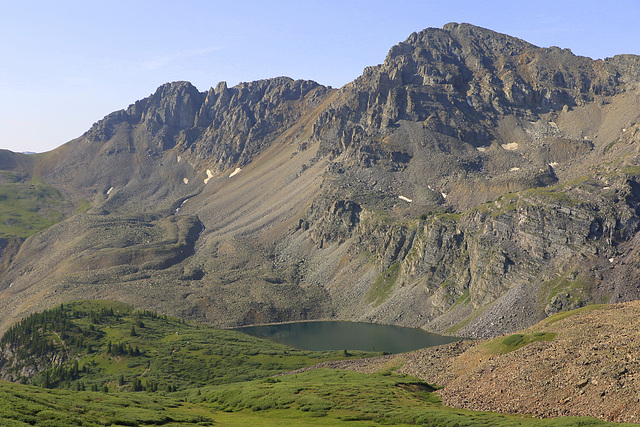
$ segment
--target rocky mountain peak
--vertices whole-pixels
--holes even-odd
[[[204,96],[189,82],[180,81],[165,84],[159,87],[154,94],[147,98],[134,104],[128,108],[127,114],[141,121],[152,121],[162,125],[166,125],[180,129],[185,129],[194,125],[195,118],[204,100]]]
[[[28,239],[0,278],[1,307],[17,306],[48,287],[59,290],[46,298],[65,299],[72,288],[80,294],[89,285],[96,295],[138,299],[144,303],[227,326],[242,323],[329,317],[426,327],[434,331],[473,336],[487,336],[508,331],[553,313],[597,301],[613,302],[640,297],[636,287],[640,196],[638,146],[640,139],[640,60],[631,54],[595,61],[556,47],[540,48],[516,38],[467,24],[451,24],[413,34],[391,49],[382,64],[366,68],[360,77],[336,91],[311,81],[278,77],[229,86],[223,81],[203,93],[186,81],[161,85],[152,95],[104,118],[81,137],[49,155],[0,157],[0,163],[16,168],[24,161],[25,179],[31,165],[81,212]]]
[[[524,170],[514,155],[500,150],[484,155],[477,152],[491,146],[502,147],[514,142],[501,129],[503,117],[512,117],[517,123],[549,121],[548,115],[595,103],[602,103],[604,98],[623,93],[634,85],[633,61],[629,59],[603,61],[577,56],[567,49],[537,47],[520,39],[468,24],[450,23],[441,29],[429,28],[411,35],[404,41],[391,48],[383,64],[366,68],[361,76],[341,89],[334,102],[319,117],[314,126],[314,138],[320,142],[320,152],[339,159],[344,165],[365,167],[385,163],[391,170],[404,170],[406,162],[393,159],[409,159],[420,153],[431,152],[423,165],[427,181],[444,188],[450,185],[452,176],[476,176],[480,179],[496,179],[494,170]],[[533,161],[522,177],[509,176],[509,184],[521,188],[555,182],[556,178],[548,170],[548,163],[554,162],[545,152],[556,149],[548,146],[529,157]],[[583,152],[589,145],[583,137],[572,141],[575,152]],[[496,194],[485,193],[485,200],[490,200]],[[472,203],[483,201],[474,198]]]
[[[317,104],[327,92],[327,88],[312,81],[294,80],[287,77],[278,77],[240,84],[228,89],[226,82],[221,82],[203,94],[190,83],[184,81],[168,83],[161,86],[150,96],[134,103],[126,109],[110,114],[92,127],[85,136],[89,140],[101,143],[117,138],[131,140],[131,132],[135,127],[144,132],[145,137],[127,145],[138,151],[146,151],[153,155],[159,155],[164,151],[176,147],[181,151],[187,151],[202,159],[217,158],[216,168],[224,169],[239,161],[246,162],[260,149],[255,146],[257,140],[262,141],[268,134],[280,132],[292,123],[303,113]]]

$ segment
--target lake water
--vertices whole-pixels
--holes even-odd
[[[431,334],[420,329],[364,323],[333,321],[319,321],[317,322],[303,322],[272,325],[255,326],[239,328],[237,330],[253,336],[264,338],[297,348],[317,351],[326,350],[347,350],[380,351],[391,353],[398,353],[411,351],[431,346],[444,344],[456,341],[461,338],[450,337]]]

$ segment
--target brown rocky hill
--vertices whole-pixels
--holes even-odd
[[[640,403],[637,395],[640,367],[637,351],[640,330],[637,320],[640,313],[640,302],[634,301],[627,303],[586,307],[574,311],[559,313],[517,334],[480,341],[463,341],[404,354],[362,360],[331,362],[318,365],[367,372],[392,369],[421,378],[431,383],[445,386],[439,391],[444,405],[475,410],[527,414],[543,418],[565,416],[589,416],[609,421],[639,423]]]
[[[78,139],[22,163],[26,180],[36,177],[56,188],[64,198],[64,220],[30,237],[3,256],[0,284],[0,323],[5,326],[26,313],[76,298],[109,298],[222,326],[307,319],[346,319],[414,326],[464,336],[492,336],[526,327],[554,313],[592,303],[628,301],[640,298],[637,257],[639,228],[640,60],[628,54],[600,61],[576,56],[566,49],[536,47],[521,40],[466,24],[448,24],[442,29],[425,29],[392,48],[383,64],[365,69],[362,76],[338,90],[282,77],[228,87],[224,82],[203,93],[184,81],[163,85],[151,96],[104,118]],[[9,169],[21,155],[0,155]]]

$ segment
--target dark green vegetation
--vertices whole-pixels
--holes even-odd
[[[148,311],[137,311],[125,304],[106,301],[81,301],[67,304],[30,316],[8,330],[0,342],[8,358],[3,369],[4,374],[16,375],[20,372],[34,372],[33,378],[13,377],[42,387],[0,381],[0,425],[6,426],[213,425],[219,423],[225,425],[330,425],[415,424],[431,426],[518,425],[557,425],[578,426],[603,425],[607,423],[587,418],[568,418],[549,420],[538,420],[527,417],[468,411],[443,407],[434,387],[418,379],[384,370],[373,375],[341,370],[319,369],[282,376],[272,375],[316,362],[346,357],[343,352],[313,352],[297,350],[232,331],[224,331],[185,322]],[[535,334],[531,337],[515,335],[503,340],[519,347],[523,342],[546,338],[544,334]]]
[[[2,369],[6,376],[16,381],[37,385],[47,388],[68,388],[81,391],[86,390],[154,391],[173,391],[206,385],[245,381],[265,377],[328,360],[344,358],[342,351],[318,352],[298,350],[233,331],[220,330],[189,323],[147,311],[136,311],[126,304],[107,301],[84,301],[65,304],[53,309],[31,315],[8,330],[0,341],[5,351],[6,364]],[[368,354],[355,352],[361,356]]]

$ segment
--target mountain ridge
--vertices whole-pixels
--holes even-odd
[[[203,93],[187,82],[166,83],[152,95],[98,121],[82,136],[48,153],[26,156],[0,154],[4,171],[24,162],[25,174],[41,178],[65,196],[64,220],[27,239],[3,264],[0,280],[1,329],[28,313],[71,299],[100,298],[125,301],[139,306],[220,326],[312,319],[356,320],[421,327],[437,332],[470,336],[491,336],[526,327],[552,313],[596,302],[615,302],[640,298],[634,277],[640,267],[633,261],[640,222],[639,164],[640,58],[628,55],[594,61],[559,48],[540,48],[512,37],[467,24],[452,24],[416,33],[392,48],[382,64],[366,68],[359,78],[337,90],[313,82],[279,77],[229,87],[223,82]]]

